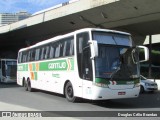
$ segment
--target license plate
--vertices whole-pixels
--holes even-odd
[[[125,95],[127,93],[125,92],[118,92],[118,95]]]

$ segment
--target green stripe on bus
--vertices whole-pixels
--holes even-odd
[[[97,83],[110,84],[109,80],[107,80],[103,78],[96,78],[95,81]]]
[[[18,71],[27,71],[29,70],[29,66],[31,71],[53,71],[51,70],[58,71],[67,71],[74,70],[74,59],[72,58],[69,59],[59,60],[52,61],[42,62],[31,63],[26,64],[22,64],[18,65]],[[38,69],[36,65],[36,64],[38,64]],[[30,64],[30,66],[28,65]]]
[[[39,71],[49,71],[54,70],[59,71],[63,71],[67,70],[68,66],[67,61],[65,60],[58,60],[56,61],[42,62],[39,64]]]
[[[22,65],[18,65],[17,68],[18,71],[28,71],[28,64],[20,64]]]

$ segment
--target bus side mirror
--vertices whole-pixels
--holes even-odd
[[[91,59],[95,59],[93,58],[98,57],[98,44],[96,40],[89,40],[88,43],[90,44],[91,52]]]
[[[139,56],[139,62],[144,62],[149,60],[149,51],[147,47],[143,46],[138,46],[139,50],[139,54],[140,58]]]
[[[8,68],[7,64],[6,66],[5,64],[5,70],[9,69]]]

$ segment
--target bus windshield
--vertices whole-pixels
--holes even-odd
[[[17,65],[16,61],[6,61],[6,65],[7,69],[6,72],[6,76],[15,77],[16,77],[17,66],[16,63]]]
[[[131,40],[130,42],[129,36],[125,35],[117,35],[105,33],[98,33],[100,32],[93,34],[93,39],[97,40],[98,44],[98,53],[99,51],[98,57],[95,58],[95,62],[96,78],[102,78],[126,80],[139,77],[139,73],[138,64],[134,61],[138,61],[138,51],[137,54],[134,54],[134,59],[133,56],[133,51],[136,50],[132,45]]]

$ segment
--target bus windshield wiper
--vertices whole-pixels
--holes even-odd
[[[119,65],[118,65],[116,70],[112,72],[114,73],[111,74],[111,79],[110,79],[112,82],[113,76],[122,68],[120,68],[122,63],[120,61]]]

